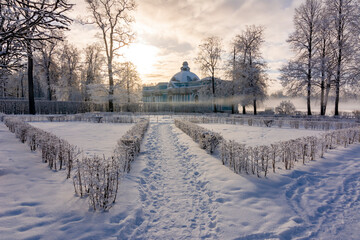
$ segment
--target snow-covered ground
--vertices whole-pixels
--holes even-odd
[[[32,125],[40,129],[50,132],[63,139],[66,139],[70,144],[75,145],[82,149],[85,154],[89,154],[91,155],[95,154],[101,156],[105,153],[105,156],[109,156],[112,154],[117,142],[134,124],[120,123],[108,123],[104,124],[100,123],[80,122],[28,122]]]
[[[221,124],[196,124],[215,132],[220,133],[225,139],[229,140],[233,140],[239,143],[245,144],[249,146],[265,145],[269,145],[280,141],[285,141],[297,138],[311,136],[315,136],[320,134],[324,131],[314,130],[297,129],[283,128],[279,128],[275,127],[271,128],[263,127],[251,127],[243,125]]]
[[[143,142],[142,150],[131,171],[123,180],[120,187],[116,205],[108,213],[90,211],[86,200],[74,196],[71,180],[65,180],[64,172],[52,172],[42,163],[39,153],[32,153],[0,122],[0,239],[358,239],[360,230],[360,144],[354,145],[348,148],[331,151],[324,158],[303,166],[299,166],[294,170],[271,174],[268,179],[259,179],[254,176],[237,175],[226,167],[221,165],[220,161],[199,148],[196,143],[174,126],[172,119],[165,118],[159,121],[153,120]],[[98,150],[102,148],[102,141],[98,141]],[[73,135],[82,135],[76,131],[72,131]]]

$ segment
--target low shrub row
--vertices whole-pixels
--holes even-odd
[[[66,141],[57,137],[55,135],[32,126],[28,123],[23,121],[16,117],[4,117],[4,122],[11,132],[15,134],[17,138],[19,138],[22,143],[27,143],[29,146],[31,151],[35,151],[37,150],[41,151],[42,159],[43,163],[48,163],[49,168],[55,171],[60,170],[66,169],[67,174],[67,178],[70,178],[73,167],[73,163],[79,156],[80,152],[76,146],[72,146]]]
[[[185,120],[175,119],[175,125],[192,138],[195,142],[199,142],[201,148],[206,149],[209,153],[213,153],[216,147],[218,147],[223,165],[227,165],[232,170],[236,173],[240,173],[253,174],[259,177],[264,176],[266,177],[270,169],[275,173],[277,167],[289,170],[293,168],[297,162],[305,163],[314,160],[319,157],[323,157],[324,153],[328,150],[341,146],[346,147],[351,144],[360,142],[360,128],[352,128],[336,130],[326,132],[319,136],[314,136],[299,138],[287,141],[283,141],[269,145],[262,145],[253,147],[238,143],[232,140],[225,140],[220,134],[212,132],[191,122]]]
[[[62,122],[77,121],[91,122],[100,123],[132,123],[136,122],[136,117],[132,116],[134,115],[114,114],[110,115],[98,113],[87,113],[83,114],[60,115],[21,115],[16,117],[23,119],[21,120],[30,122],[39,121]]]
[[[118,141],[115,149],[113,155],[109,157],[89,156],[82,156],[81,151],[76,147],[50,133],[34,127],[28,123],[17,117],[4,117],[4,122],[11,132],[15,133],[16,137],[23,143],[27,143],[32,151],[40,150],[43,162],[48,163],[49,168],[55,171],[62,170],[66,170],[66,174],[67,178],[72,177],[75,192],[79,197],[88,196],[89,205],[95,210],[99,209],[103,210],[107,210],[112,207],[115,202],[119,184],[120,178],[125,172],[129,172],[131,163],[139,152],[141,141],[149,125],[149,120],[145,119],[141,119]]]
[[[213,153],[218,145],[223,139],[223,138],[220,134],[216,133],[213,132],[209,130],[187,121],[178,119],[175,119],[175,125],[185,133],[191,137],[194,141],[199,143],[201,148],[206,150],[207,152],[212,153]]]
[[[273,127],[273,126],[281,128],[286,127],[297,129],[302,128],[302,129],[323,130],[332,130],[357,127],[360,125],[352,121],[341,121],[317,120],[302,118],[297,119],[287,118],[272,118],[268,117],[264,118],[260,117],[237,117],[205,116],[190,116],[188,117],[184,117],[184,119],[193,123],[215,123],[226,124],[243,125],[265,127]]]
[[[149,120],[145,119],[142,119],[132,127],[117,143],[112,156],[108,157],[92,156],[86,156],[76,162],[76,173],[74,174],[73,181],[75,192],[77,195],[82,196],[87,195],[89,198],[89,205],[95,210],[99,209],[103,210],[107,210],[111,208],[115,202],[119,183],[119,178],[125,173],[129,172],[131,168],[131,162],[133,162],[136,156],[140,151],[141,142],[149,124]]]
[[[312,161],[319,157],[323,157],[324,153],[328,150],[341,146],[346,147],[351,144],[360,142],[360,128],[350,128],[327,132],[319,136],[305,137],[287,141],[283,141],[267,146],[266,145],[251,147],[231,141],[223,140],[220,149],[222,161],[224,165],[228,165],[235,173],[239,173],[256,174],[259,178],[262,172],[264,176],[267,176],[269,169],[272,169],[274,173],[277,168],[292,169],[298,161],[304,164],[308,161]]]

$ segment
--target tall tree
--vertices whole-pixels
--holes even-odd
[[[1,35],[0,44],[8,40],[21,42],[25,49],[27,55],[28,77],[28,86],[29,108],[30,114],[35,114],[34,87],[34,79],[33,75],[34,61],[34,56],[33,54],[36,43],[40,41],[50,41],[53,39],[61,39],[61,37],[53,34],[58,31],[67,29],[71,22],[71,19],[64,14],[72,8],[72,4],[68,4],[66,0],[7,0],[7,5],[8,11],[12,12],[15,17],[11,20],[10,20],[14,27],[9,29]],[[5,5],[1,5],[2,8]]]
[[[134,20],[130,13],[135,10],[136,5],[134,0],[86,0],[88,7],[91,12],[91,17],[93,21],[101,31],[101,37],[103,41],[107,59],[107,63],[109,83],[109,111],[114,112],[113,102],[114,88],[114,82],[113,63],[114,57],[118,51],[120,49],[127,45],[133,40],[134,36],[133,32],[131,30],[131,24]]]
[[[200,65],[201,70],[206,74],[210,74],[211,76],[211,81],[212,97],[214,112],[217,112],[216,103],[216,93],[215,86],[216,88],[215,81],[215,74],[220,67],[221,55],[222,51],[223,53],[221,40],[219,37],[213,36],[203,39],[201,44],[199,46],[198,54],[196,58],[196,62]]]
[[[354,76],[352,70],[355,70],[351,67],[354,62],[354,58],[356,57],[360,37],[359,36],[360,15],[359,14],[360,3],[356,0],[326,0],[326,12],[330,19],[329,27],[330,27],[333,40],[333,51],[336,60],[335,65],[336,65],[335,74],[335,116],[339,115],[340,87],[352,81],[351,77]]]
[[[330,91],[333,84],[334,70],[334,55],[332,51],[332,45],[331,32],[329,26],[329,18],[324,10],[321,15],[321,19],[319,27],[319,31],[317,33],[317,37],[319,41],[318,47],[318,51],[316,52],[315,59],[315,63],[317,72],[316,76],[317,80],[314,84],[320,88],[320,114],[325,116]]]
[[[238,53],[237,61],[235,61],[234,72],[235,78],[238,83],[236,86],[243,98],[242,103],[244,112],[247,102],[251,99],[254,109],[254,114],[257,115],[257,102],[265,100],[266,94],[267,82],[267,77],[265,70],[266,65],[263,59],[261,51],[261,47],[264,42],[264,27],[252,25],[247,27],[240,35],[235,36],[235,47]]]
[[[284,66],[281,70],[282,74],[281,79],[284,86],[289,88],[289,89],[292,94],[296,94],[304,90],[306,91],[307,101],[307,114],[311,116],[311,92],[314,79],[315,65],[314,60],[317,49],[320,40],[317,37],[321,20],[321,13],[322,9],[321,4],[321,0],[307,0],[297,8],[295,10],[294,22],[295,30],[289,37],[287,41],[296,55],[295,59],[289,62],[288,66]],[[299,88],[293,88],[294,84]]]

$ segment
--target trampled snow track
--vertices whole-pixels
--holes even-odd
[[[341,156],[339,153],[338,161],[329,163],[327,167],[322,168],[317,171],[309,172],[295,171],[290,175],[295,179],[292,183],[288,185],[285,193],[288,203],[299,217],[294,220],[300,224],[292,232],[291,236],[300,239],[358,239],[358,236],[350,236],[351,228],[358,228],[360,223],[360,217],[358,214],[360,210],[360,172],[357,170],[360,169],[360,158],[354,159],[353,152],[349,155],[344,150]]]
[[[144,150],[137,161],[144,161],[146,166],[142,171],[139,177],[139,191],[142,207],[143,217],[141,225],[135,231],[135,235],[145,239],[172,239],[217,238],[216,230],[218,231],[216,215],[217,208],[214,193],[207,188],[208,181],[201,180],[201,174],[193,157],[189,151],[188,147],[181,143],[177,135],[174,131],[175,125],[165,121],[160,123],[152,123],[146,138],[144,140]]]

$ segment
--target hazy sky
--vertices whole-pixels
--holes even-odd
[[[293,31],[293,16],[294,10],[304,0],[181,0],[137,0],[138,7],[134,14],[136,21],[134,28],[137,35],[136,42],[130,48],[124,51],[126,56],[137,65],[144,83],[167,81],[180,69],[183,61],[188,61],[191,70],[200,77],[204,77],[194,60],[197,53],[197,47],[203,38],[213,35],[222,37],[224,49],[229,53],[231,40],[244,29],[246,25],[256,24],[265,26],[265,43],[263,49],[263,55],[268,64],[270,77],[276,80],[278,76],[278,69],[292,54],[286,41],[289,33]],[[97,28],[89,26],[83,26],[75,22],[70,33],[70,41],[80,47],[84,47],[89,43],[96,40],[94,36]],[[77,16],[86,14],[87,10],[84,0],[72,0],[76,5],[71,15]],[[272,84],[272,89],[278,85]],[[228,56],[224,55],[224,60]]]

